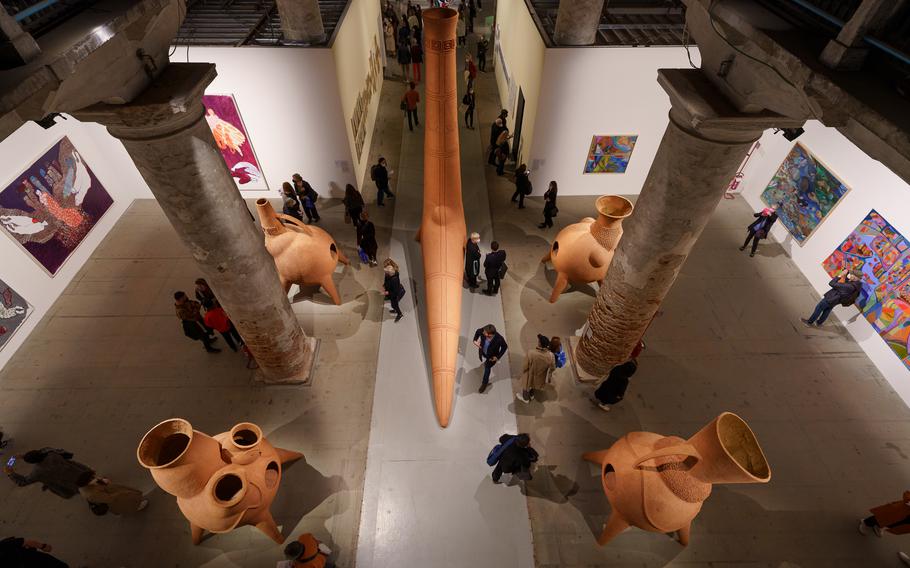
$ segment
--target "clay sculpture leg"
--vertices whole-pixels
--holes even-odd
[[[332,299],[335,305],[341,305],[341,301],[340,296],[337,290],[331,274],[328,274],[320,283],[321,286]]]
[[[689,524],[682,528],[678,530],[678,540],[682,546],[687,546],[689,543],[691,527],[691,521]]]
[[[550,303],[555,303],[558,299],[561,294],[567,287],[569,283],[565,274],[559,273],[549,300]]]
[[[284,449],[275,447],[275,449],[279,457],[280,463],[283,465],[293,462],[304,457],[302,453],[294,451]]]
[[[282,544],[285,539],[278,528],[269,510],[264,510],[255,525],[257,528],[278,544]]]
[[[597,544],[601,546],[605,545],[611,540],[630,526],[616,511],[613,511],[610,517],[605,525],[601,534],[597,540]]]
[[[541,260],[541,263],[544,264],[551,261],[551,252],[549,249],[548,251]]]
[[[350,265],[350,261],[342,251],[341,252],[340,248],[337,249],[338,261],[345,265]]]
[[[604,459],[608,451],[609,450],[600,450],[602,451],[586,452],[582,454],[582,459],[596,464],[600,467],[603,468]]]
[[[203,538],[204,531],[201,527],[197,526],[192,523],[190,523],[191,532],[191,536],[193,544],[196,545],[200,544]]]

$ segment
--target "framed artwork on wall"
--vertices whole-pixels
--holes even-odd
[[[216,143],[238,188],[242,190],[265,190],[269,189],[233,95],[212,94],[203,96],[203,104],[205,108],[205,118],[211,130]]]
[[[625,173],[638,136],[634,135],[611,135],[603,136],[595,135],[592,139],[585,164],[583,173]]]
[[[1,280],[0,281],[0,350],[4,349],[3,348],[13,335],[21,326],[31,312],[32,308],[27,301]]]
[[[0,229],[15,240],[52,278],[96,224],[111,207],[113,200],[68,138],[64,137],[50,148],[0,192]]]
[[[910,240],[903,236],[878,213],[873,209],[833,253],[823,261],[824,270],[833,277],[844,269],[853,269],[862,271],[863,290],[857,301],[857,307],[875,330],[906,366],[910,368],[910,270]]]
[[[762,200],[768,207],[778,204],[778,215],[782,223],[801,246],[850,189],[801,144],[797,142],[782,163],[761,195]]]

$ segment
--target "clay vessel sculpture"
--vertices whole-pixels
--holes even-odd
[[[348,265],[349,261],[330,235],[320,228],[308,225],[290,216],[277,213],[267,199],[258,199],[256,203],[261,225],[265,234],[265,246],[275,261],[281,283],[287,293],[292,283],[302,286],[322,286],[336,305],[341,305],[341,300],[332,277],[338,262]]]
[[[623,232],[622,221],[633,212],[633,204],[621,196],[607,195],[597,199],[596,206],[599,214],[596,220],[589,217],[566,227],[559,232],[550,249],[541,262],[551,262],[557,273],[557,279],[549,300],[551,304],[555,302],[570,282],[576,284],[597,282],[601,284],[606,275]]]
[[[193,544],[200,544],[204,531],[223,533],[245,525],[254,525],[277,543],[284,541],[270,512],[269,508],[277,493],[281,478],[283,465],[303,457],[301,453],[273,447],[263,436],[259,427],[251,423],[239,423],[230,430],[213,437],[194,430],[187,420],[176,418],[160,422],[144,436],[136,452],[141,465],[150,470],[152,477],[163,490],[177,497],[178,508],[189,521]]]
[[[438,422],[443,428],[448,425],[452,408],[459,336],[466,228],[462,203],[458,127],[456,56],[456,35],[457,11],[445,8],[423,10],[423,29],[426,51],[424,177],[424,202],[421,226],[416,237],[422,246],[426,295],[427,322],[433,382],[435,409]]]
[[[767,483],[770,479],[770,468],[753,432],[740,417],[732,413],[724,412],[688,440],[646,432],[631,432],[622,437],[607,450],[585,453],[583,458],[600,466],[604,491],[612,507],[612,512],[597,542],[602,546],[631,525],[647,531],[669,533],[678,531],[679,540],[684,546],[688,544],[691,524],[716,483]]]

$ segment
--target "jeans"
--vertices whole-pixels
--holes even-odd
[[[500,286],[500,279],[498,274],[494,275],[487,273],[486,277],[488,281],[487,285],[486,292],[494,295],[498,293]]]
[[[304,212],[309,222],[310,221],[319,221],[320,217],[317,210],[315,206],[308,208],[304,207]]]
[[[487,385],[490,381],[491,368],[497,363],[495,361],[491,361],[487,359],[483,362],[484,368],[482,380],[482,385]]]
[[[408,120],[409,130],[413,131],[413,126],[419,126],[419,122],[418,118],[417,109],[408,109],[406,112]],[[413,117],[413,124],[412,121],[412,115]]]
[[[816,323],[817,319],[817,325],[822,325],[825,321],[835,306],[828,303],[826,299],[822,298],[816,306],[814,311],[808,320],[808,324]]]
[[[503,158],[497,158],[496,169],[496,171],[497,175],[502,176],[504,173],[505,161],[507,161]]]
[[[474,107],[467,107],[464,117],[466,126],[473,129],[474,123]]]

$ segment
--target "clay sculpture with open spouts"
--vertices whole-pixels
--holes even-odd
[[[596,206],[599,214],[597,220],[588,217],[561,230],[541,262],[551,262],[557,273],[557,278],[549,300],[553,304],[570,283],[602,283],[606,275],[623,232],[622,221],[632,213],[634,207],[630,201],[620,196],[606,195],[597,199]]]
[[[260,428],[253,423],[239,423],[230,430],[212,437],[193,429],[189,421],[176,418],[160,422],[143,437],[137,450],[138,462],[151,472],[152,477],[163,490],[177,497],[178,507],[190,523],[193,544],[200,544],[205,530],[221,534],[243,525],[254,525],[280,545],[284,540],[272,516],[269,508],[277,493],[281,478],[283,465],[303,457],[301,453],[273,447],[263,436]]]
[[[597,542],[603,546],[631,525],[647,531],[669,533],[678,532],[680,543],[685,546],[689,543],[690,526],[716,483],[767,483],[771,478],[770,468],[753,432],[740,417],[732,413],[724,412],[688,440],[646,432],[631,432],[622,437],[608,449],[582,454],[584,459],[600,466],[603,489],[612,507],[612,512]]]
[[[322,286],[336,305],[341,305],[341,300],[332,277],[338,262],[349,265],[349,261],[330,235],[322,229],[308,225],[290,216],[277,213],[267,199],[258,199],[256,203],[261,225],[265,234],[265,246],[275,261],[281,283],[287,292],[292,284],[303,286]]]

